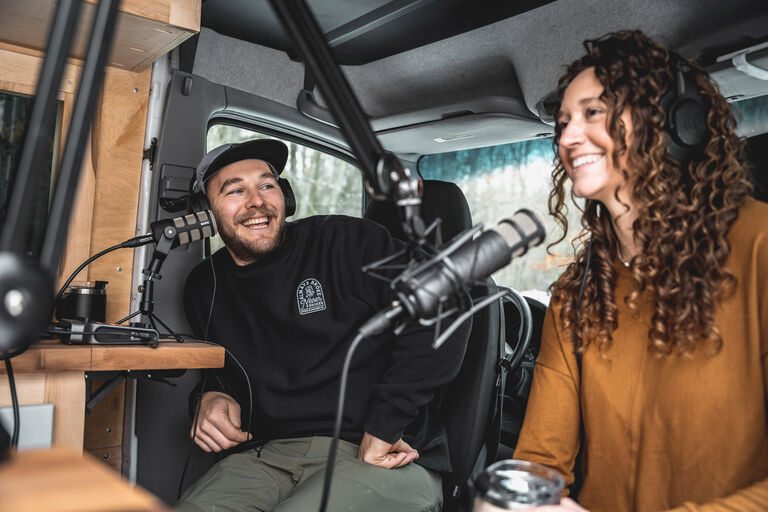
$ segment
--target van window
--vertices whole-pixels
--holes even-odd
[[[747,99],[734,101],[731,105],[734,111],[738,122],[737,131],[741,136],[750,137],[764,133],[768,131],[768,94]]]
[[[552,248],[552,254],[547,253],[546,246],[561,236],[562,232],[548,212],[548,198],[552,185],[551,174],[553,166],[553,142],[551,137],[462,151],[423,156],[417,164],[422,178],[454,182],[461,188],[467,199],[474,224],[482,223],[487,230],[503,219],[511,217],[518,209],[526,208],[536,212],[546,228],[547,236],[543,244],[533,249],[493,275],[494,280],[499,284],[511,287],[546,304],[549,300],[548,287],[561,273],[573,257],[572,242],[579,232],[580,222],[578,212],[571,204],[567,215],[569,226],[568,237]]]
[[[16,93],[0,92],[0,224],[4,223],[21,156],[25,131],[28,125],[34,101],[33,97]],[[52,179],[58,159],[53,156],[58,153],[58,141],[61,112],[61,102],[58,102],[57,115],[48,129],[46,137],[47,144],[42,148],[41,172],[35,185],[32,199],[34,206],[31,211],[31,218],[27,226],[24,248],[25,258],[33,262],[39,259],[48,219],[48,212],[52,190]]]
[[[361,171],[354,165],[338,157],[322,152],[310,147],[240,127],[222,124],[214,124],[207,133],[207,152],[221,145],[261,138],[271,138],[281,140],[287,144],[289,149],[288,161],[281,177],[287,178],[296,197],[297,207],[296,214],[287,220],[296,220],[314,215],[327,214],[341,214],[361,218],[363,210],[363,179]],[[218,235],[211,239],[211,250],[214,251],[223,245]]]

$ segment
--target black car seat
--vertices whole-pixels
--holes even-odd
[[[446,428],[453,472],[443,476],[444,500],[443,510],[447,512],[470,510],[471,506],[466,486],[474,471],[484,468],[487,464],[487,451],[495,453],[497,436],[489,433],[495,406],[498,380],[497,366],[503,341],[503,312],[501,304],[497,302],[474,315],[465,355],[457,377],[443,392],[441,411]],[[454,183],[426,179],[423,183],[422,207],[421,214],[427,226],[438,216],[442,221],[443,242],[449,240],[472,226],[470,211],[463,193]],[[396,206],[390,203],[374,202],[368,208],[364,216],[386,227],[395,238],[405,239]],[[471,292],[474,297],[483,297],[496,289],[490,277],[484,286],[477,286]]]
[[[768,202],[768,133],[764,133],[747,139],[747,158],[751,165],[750,171],[752,175],[754,187],[753,193],[753,197],[764,202]]]

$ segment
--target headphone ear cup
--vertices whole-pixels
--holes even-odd
[[[661,97],[660,104],[666,115],[664,130],[668,150],[671,157],[680,162],[687,162],[695,158],[701,151],[709,135],[709,131],[706,123],[708,110],[701,96],[698,92],[695,78],[691,69],[681,57],[673,59],[673,72],[676,78],[675,82],[671,84],[669,90]]]
[[[188,195],[188,209],[190,213],[198,212],[207,210],[211,210],[210,205],[205,194],[198,192]]]
[[[287,218],[295,214],[296,210],[296,201],[295,196],[290,184],[286,178],[279,178],[278,183],[280,187],[284,197],[285,209],[285,214]]]
[[[199,187],[196,180],[193,179],[190,186],[190,191],[187,197],[188,197],[187,209],[191,213],[208,210],[212,209],[211,208],[206,195]]]

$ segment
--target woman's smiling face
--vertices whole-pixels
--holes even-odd
[[[576,76],[565,90],[557,121],[561,125],[561,129],[558,149],[560,158],[568,175],[573,183],[573,196],[600,201],[607,206],[616,201],[615,194],[624,182],[620,169],[613,161],[615,142],[607,129],[608,109],[606,104],[601,98],[604,88],[595,75],[594,68],[587,68]],[[632,122],[629,110],[625,109],[621,116],[623,122],[628,143],[632,130]],[[626,164],[626,152],[619,163],[620,167]]]

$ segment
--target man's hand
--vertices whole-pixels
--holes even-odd
[[[239,405],[233,398],[226,394],[218,392],[205,392],[201,398],[196,435],[191,430],[190,435],[194,435],[195,443],[206,452],[219,452],[233,447],[250,438],[249,434],[240,430],[241,424],[241,409]]]
[[[419,457],[418,452],[401,439],[394,444],[390,444],[366,432],[360,444],[358,455],[358,459],[369,464],[389,469],[401,467],[408,464]]]
[[[530,510],[533,512],[588,512],[588,511],[569,498],[563,498],[559,505],[551,505],[547,506],[535,507]]]

